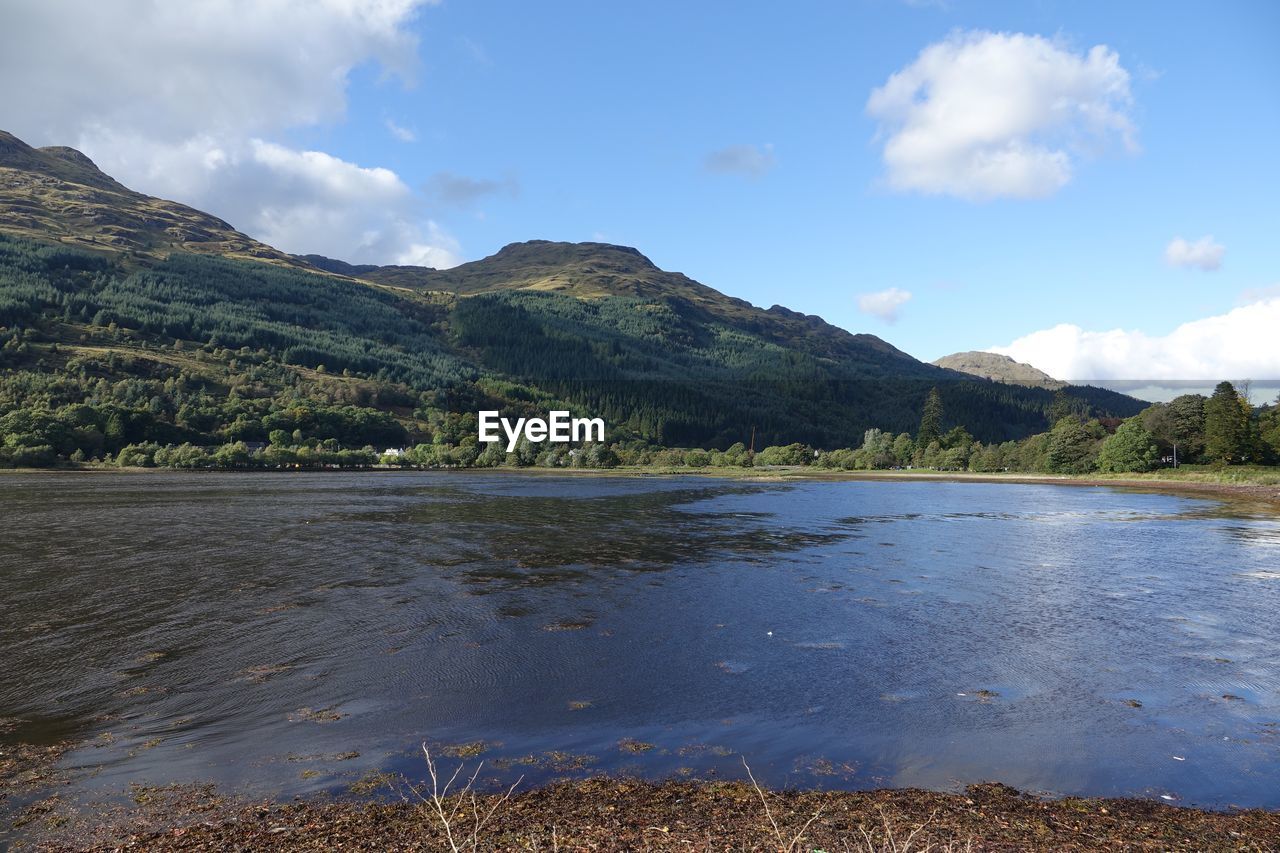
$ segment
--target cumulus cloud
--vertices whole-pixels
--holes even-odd
[[[704,168],[709,172],[721,174],[734,174],[752,178],[759,178],[774,168],[776,163],[772,144],[758,145],[743,144],[729,146],[710,153],[704,160]]]
[[[1131,151],[1136,149],[1130,112],[1130,77],[1115,52],[1100,44],[1081,54],[1039,35],[980,32],[959,32],[925,48],[911,64],[891,75],[884,85],[872,91],[865,109],[878,123],[888,184],[895,189],[981,200],[998,197],[1035,198],[1049,196],[1071,181],[1075,161],[1084,153],[1097,149],[1118,137]]]
[[[1178,236],[1168,244],[1165,250],[1165,258],[1167,263],[1173,266],[1199,269],[1203,271],[1214,271],[1220,268],[1225,254],[1225,246],[1216,242],[1210,234],[1192,243]]]
[[[1076,325],[1063,324],[1021,337],[1008,345],[989,349],[1033,365],[1054,376],[1073,381],[1120,379],[1127,380],[1216,380],[1245,377],[1263,380],[1280,379],[1280,349],[1274,345],[1276,329],[1280,327],[1280,295],[1239,307],[1227,313],[1189,322],[1160,337],[1133,330],[1087,331]]]
[[[858,309],[863,313],[877,317],[887,323],[895,323],[899,318],[901,309],[912,297],[911,292],[892,287],[881,291],[862,294],[858,296]]]
[[[209,210],[256,237],[288,251],[333,254],[355,262],[392,262],[407,255],[426,257],[423,245],[440,250],[433,256],[444,262],[456,260],[457,248],[420,210],[421,202],[392,171],[358,165],[321,152],[292,149],[273,140],[286,130],[340,120],[345,115],[347,80],[355,67],[374,64],[385,75],[411,86],[417,66],[417,42],[409,27],[419,10],[437,0],[205,0],[199,4],[158,3],[153,0],[18,0],[6,6],[4,27],[0,29],[0,125],[33,144],[63,144],[78,147],[129,187]]]
[[[500,180],[478,179],[460,175],[447,171],[441,171],[431,176],[426,182],[425,189],[429,197],[441,204],[462,207],[469,205],[487,196],[503,194],[515,197],[519,195],[519,183],[513,176]]]

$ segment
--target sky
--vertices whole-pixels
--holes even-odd
[[[194,205],[281,249],[363,262],[453,266],[525,239],[612,242],[636,247],[657,264],[764,307],[780,304],[886,340],[924,361],[971,348],[1005,353],[1066,380],[1280,380],[1280,155],[1280,3],[886,0],[785,4],[755,2],[537,3],[490,0],[115,0],[6,0],[0,32],[0,127],[35,145],[73,145],[132,188]]]

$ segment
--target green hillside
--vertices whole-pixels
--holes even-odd
[[[513,415],[542,413],[553,407],[606,418],[610,442],[723,448],[755,437],[756,446],[801,442],[817,447],[857,447],[868,428],[914,432],[929,389],[939,387],[948,427],[961,426],[984,443],[1015,439],[1047,429],[1049,410],[1067,405],[1085,415],[1128,417],[1143,407],[1137,400],[1096,388],[1068,388],[1062,400],[1049,390],[994,383],[922,363],[872,335],[857,335],[779,306],[764,310],[654,265],[635,249],[604,244],[522,243],[454,269],[354,266],[317,256],[295,258],[245,243],[230,227],[196,248],[146,217],[150,205],[171,205],[124,189],[71,149],[32,149],[6,135],[0,144],[0,296],[0,441],[57,457],[100,457],[141,442],[214,446],[240,441],[320,445],[330,450],[425,443],[457,448],[474,444],[476,410],[495,407]],[[88,218],[63,204],[72,186],[94,191],[108,212]],[[126,222],[127,240],[103,240],[103,221]],[[53,195],[33,194],[32,186],[51,186]],[[221,221],[190,211],[210,228]]]

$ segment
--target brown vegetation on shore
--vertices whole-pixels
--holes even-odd
[[[482,816],[498,804],[478,840],[478,850],[573,851],[691,850],[702,851],[780,850],[794,839],[793,850],[821,851],[1074,850],[1273,850],[1280,847],[1280,813],[1263,811],[1216,812],[1174,807],[1144,800],[1080,799],[1039,800],[998,784],[976,785],[957,795],[906,789],[859,792],[789,791],[764,794],[748,783],[667,782],[659,783],[599,778],[527,790],[499,803],[502,793],[480,797],[475,805]],[[67,823],[39,844],[40,849],[224,851],[228,850],[449,850],[449,840],[433,805],[420,801],[387,804],[312,800],[280,804],[233,804],[204,789],[165,789],[135,800],[139,806],[113,814],[98,811]]]

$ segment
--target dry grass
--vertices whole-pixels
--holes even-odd
[[[927,832],[937,815],[936,810],[927,820],[915,824],[909,831],[900,826],[895,834],[894,822],[882,807],[877,810],[881,819],[880,827],[869,830],[864,826],[858,825],[860,836],[854,846],[844,846],[846,851],[861,853],[959,853],[973,850],[973,837],[968,837],[963,840],[921,841],[920,837]]]
[[[819,817],[822,811],[822,806],[818,807],[813,814],[796,832],[784,831],[779,825],[770,807],[768,797],[763,789],[758,784],[744,756],[742,762],[752,786],[759,797],[766,817],[772,830],[773,837],[782,853],[791,853],[799,849],[806,832]]]
[[[483,842],[487,850],[489,845],[481,835],[501,807],[508,802],[522,780],[523,775],[500,796],[481,797],[475,786],[484,762],[478,762],[470,776],[465,776],[466,763],[462,761],[442,784],[443,771],[439,770],[428,745],[425,741],[422,748],[430,780],[430,791],[423,786],[408,786],[408,789],[438,822],[452,853],[480,850]],[[461,778],[466,782],[459,788],[455,787]]]

